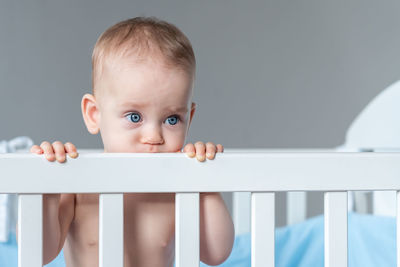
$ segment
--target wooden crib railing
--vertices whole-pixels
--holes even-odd
[[[190,267],[199,266],[199,192],[251,192],[251,213],[252,267],[274,266],[275,229],[274,216],[275,191],[325,191],[325,267],[347,267],[347,190],[389,190],[400,191],[400,153],[300,153],[225,153],[217,156],[216,160],[200,163],[181,154],[82,154],[75,160],[70,160],[65,164],[47,162],[43,157],[27,154],[10,154],[0,155],[0,168],[2,175],[0,182],[0,193],[19,193],[19,267],[42,267],[42,193],[100,193],[99,244],[99,257],[100,266],[123,267],[123,193],[154,192],[176,192],[176,267]],[[400,197],[398,193],[397,206],[400,207]],[[397,239],[399,244],[400,236],[398,230]],[[399,215],[396,224],[400,226]],[[397,256],[400,251],[397,244]]]

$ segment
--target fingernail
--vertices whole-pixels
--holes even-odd
[[[193,152],[188,152],[187,155],[192,158],[193,157],[195,156],[195,153]]]
[[[76,158],[78,155],[78,153],[76,152],[71,152],[70,155],[71,158]]]
[[[206,153],[206,157],[209,158],[211,157],[211,153]]]
[[[55,157],[54,158],[54,154],[46,154],[45,156],[47,160],[53,161]]]
[[[201,155],[197,156],[198,161],[202,161],[201,162],[205,161],[205,156],[204,155]]]

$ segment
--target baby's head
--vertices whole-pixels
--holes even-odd
[[[138,17],[121,22],[107,29],[99,38],[94,48],[92,59],[92,77],[93,95],[87,93],[82,100],[82,111],[85,123],[89,132],[93,134],[101,133],[105,152],[179,152],[184,143],[191,120],[195,110],[195,104],[191,102],[193,84],[195,73],[195,57],[191,44],[185,35],[178,29],[169,23],[152,18],[144,18]]]

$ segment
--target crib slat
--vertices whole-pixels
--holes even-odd
[[[348,242],[348,233],[347,229],[348,225],[347,214],[347,192],[325,192],[324,199],[324,226],[325,238],[324,242],[325,246],[324,248],[325,254],[325,267],[348,267],[348,254],[347,250]]]
[[[43,245],[42,234],[43,227],[42,226],[42,194],[34,194],[30,195],[26,194],[19,195],[18,220],[18,267],[43,267],[42,261],[43,253],[42,249]]]
[[[124,233],[124,215],[123,194],[100,194],[99,205],[99,267],[124,267],[124,241],[123,237]]]
[[[175,239],[176,245],[175,249],[176,257],[175,256],[176,263],[176,267],[198,267],[200,262],[199,253],[200,249],[199,232],[200,223],[199,216],[199,193],[176,193],[175,216]]]
[[[396,243],[397,261],[397,267],[400,267],[400,191],[398,191],[396,192],[397,198],[397,208],[396,225]]]
[[[274,267],[275,241],[275,193],[252,193],[251,202],[251,267]]]
[[[306,192],[288,192],[287,195],[287,223],[288,225],[304,221],[306,217]]]

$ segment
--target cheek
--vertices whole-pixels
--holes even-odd
[[[127,130],[124,126],[122,121],[108,120],[110,121],[103,121],[100,127],[100,132],[105,152],[118,152],[122,153],[127,152],[131,152],[135,150],[134,145],[137,143],[138,135],[137,131]]]
[[[104,129],[100,131],[103,143],[104,148],[106,152],[118,152],[121,148],[123,144],[123,139],[114,131],[110,131],[106,129]]]
[[[181,150],[184,144],[186,136],[186,131],[181,131],[177,132],[168,132],[164,133],[164,139],[167,152],[177,152]]]
[[[138,146],[139,142],[138,135],[131,132],[126,132],[128,131],[116,133],[117,132],[113,131],[112,132],[108,134],[104,134],[104,138],[102,135],[103,143],[103,145],[106,152],[123,153],[130,152],[134,152],[138,151]]]

